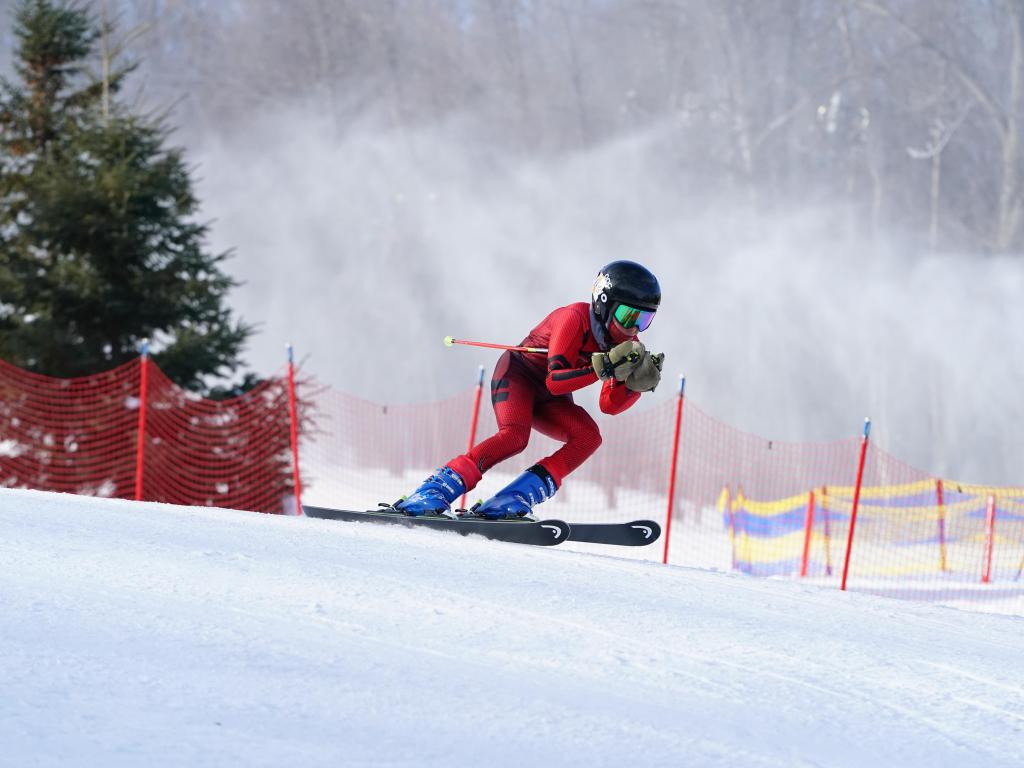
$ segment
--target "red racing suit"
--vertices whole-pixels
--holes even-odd
[[[580,302],[553,310],[523,341],[521,346],[548,348],[546,357],[541,353],[505,352],[498,361],[491,381],[491,398],[498,426],[497,433],[477,444],[466,453],[446,463],[461,476],[470,490],[480,481],[482,474],[496,464],[526,449],[532,428],[565,444],[540,462],[561,488],[563,478],[577,468],[598,449],[602,440],[598,426],[585,409],[574,403],[572,393],[599,380],[591,364],[591,353],[607,350],[594,335],[589,304]],[[603,382],[599,404],[602,412],[613,415],[625,411],[639,399],[640,393],[629,390],[623,383],[610,379]]]

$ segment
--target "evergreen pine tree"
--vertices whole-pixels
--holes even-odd
[[[220,268],[227,254],[210,254],[204,246],[207,228],[195,221],[198,205],[181,150],[167,147],[168,131],[162,123],[130,112],[116,98],[131,67],[105,71],[103,80],[88,77],[89,62],[98,60],[97,45],[112,29],[98,23],[82,5],[54,0],[19,0],[15,13],[16,61],[14,81],[0,80],[0,359],[33,372],[61,377],[95,374],[137,357],[142,340],[152,339],[154,360],[176,385],[222,399],[257,385],[255,376],[247,373],[240,383],[227,381],[242,366],[238,355],[252,328],[233,318],[224,301],[234,283]],[[162,409],[176,412],[178,434],[147,435],[146,467],[150,475],[167,478],[194,462],[216,463],[217,471],[144,491],[144,498],[195,504],[233,505],[233,499],[261,499],[259,510],[277,513],[292,482],[287,455],[289,427],[286,389],[278,378],[261,389],[256,408],[242,398],[188,412],[194,398],[184,392],[161,389]],[[135,456],[137,432],[109,435],[91,413],[72,410],[66,414],[59,434],[46,434],[25,395],[15,387],[0,392],[0,429],[22,459],[0,466],[0,486],[67,489],[132,497],[134,486],[108,478],[97,485],[97,469],[65,446],[99,440],[124,442],[109,454]],[[138,392],[126,377],[104,397],[129,410]],[[211,455],[198,455],[191,430],[203,434]],[[224,425],[237,424],[244,416],[250,427],[225,437]]]
[[[153,339],[154,360],[178,385],[203,390],[215,379],[230,376],[242,365],[238,355],[252,328],[234,318],[225,304],[226,293],[236,284],[220,268],[228,254],[211,254],[204,246],[208,228],[195,220],[198,206],[182,151],[167,146],[168,130],[161,121],[133,114],[115,99],[131,66],[112,71],[105,84],[86,74],[104,28],[78,4],[48,0],[20,0],[15,11],[16,78],[0,81],[0,357],[28,370],[54,376],[74,376],[97,372],[137,356],[142,339]]]

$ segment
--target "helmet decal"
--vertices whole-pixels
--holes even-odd
[[[603,272],[600,272],[594,282],[592,292],[592,297],[595,302],[599,300],[603,302],[607,302],[606,290],[611,288],[613,284],[609,276]]]
[[[661,290],[657,278],[643,265],[627,260],[618,260],[605,265],[599,271],[592,287],[591,311],[593,319],[606,329],[610,328],[613,318],[612,314],[618,306],[623,305],[650,313],[656,312],[661,302]]]

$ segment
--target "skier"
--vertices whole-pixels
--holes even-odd
[[[642,392],[653,391],[659,382],[663,355],[651,355],[636,336],[650,326],[662,296],[657,278],[642,265],[629,261],[614,261],[601,269],[593,285],[591,303],[577,302],[554,310],[527,337],[520,346],[547,348],[547,354],[506,351],[498,361],[491,381],[491,396],[499,431],[439,468],[395,507],[412,516],[431,514],[451,515],[451,503],[477,486],[484,472],[498,463],[526,449],[532,428],[565,444],[555,452],[529,468],[498,493],[471,511],[488,519],[533,518],[532,507],[552,497],[566,477],[598,449],[602,440],[597,424],[582,407],[574,403],[571,393],[601,380],[600,408],[604,413],[616,415],[634,405]]]

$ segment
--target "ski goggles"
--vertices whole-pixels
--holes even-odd
[[[636,308],[623,304],[619,304],[614,312],[614,319],[625,329],[636,327],[641,331],[645,331],[651,324],[655,315],[655,311]]]

